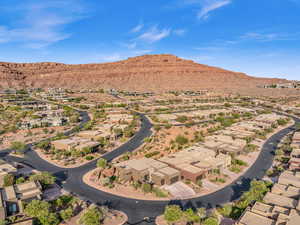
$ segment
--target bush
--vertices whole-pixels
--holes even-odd
[[[156,197],[165,198],[163,197],[168,197],[168,194],[160,189],[158,188],[153,188],[153,192],[155,193]]]
[[[37,147],[44,150],[48,150],[51,146],[50,141],[45,140],[47,141],[42,141],[37,144]]]
[[[29,179],[32,181],[39,181],[44,188],[50,185],[54,184],[54,183],[56,179],[55,177],[48,172],[42,172],[35,174],[31,175]]]
[[[60,222],[59,221],[56,214],[50,212],[50,204],[47,202],[38,200],[34,200],[27,204],[24,211],[26,216],[37,218],[40,224],[45,225],[56,225]]]
[[[189,224],[199,223],[201,219],[199,215],[193,211],[194,210],[190,208],[185,211],[184,212],[184,216],[188,223]]]
[[[178,205],[170,205],[166,207],[164,213],[164,219],[168,222],[173,223],[177,222],[181,220],[183,216],[183,213],[181,209]]]
[[[232,212],[233,207],[231,206],[233,205],[226,204],[228,205],[224,205],[223,207],[217,209],[220,214],[225,217],[230,217]]]
[[[73,209],[70,207],[64,210],[60,211],[60,215],[63,221],[66,221],[70,219],[73,215]]]
[[[80,218],[79,223],[85,225],[100,225],[102,220],[104,216],[102,211],[97,207],[94,207],[87,209]]]
[[[203,225],[219,225],[218,219],[212,217],[208,217],[210,218],[205,219],[203,223]]]
[[[229,168],[230,171],[236,173],[240,173],[241,172],[241,168],[239,166],[233,165]]]
[[[25,182],[26,181],[24,177],[20,177],[16,180],[16,184],[20,184]]]
[[[146,158],[150,158],[156,155],[160,154],[160,152],[158,151],[153,151],[155,152],[151,152],[146,154],[145,155]]]
[[[152,186],[150,184],[146,183],[142,185],[142,189],[144,193],[150,193],[152,190]]]
[[[178,116],[175,120],[180,123],[184,123],[188,120],[187,116]]]
[[[103,158],[99,158],[101,159],[98,159],[97,163],[97,167],[104,169],[107,167],[107,160]]]
[[[188,143],[188,139],[185,137],[181,135],[178,135],[175,140],[177,144],[178,143],[180,145],[184,145]]]
[[[12,142],[10,148],[14,150],[16,154],[17,153],[22,154],[27,149],[27,145],[25,143],[16,141],[17,142]]]
[[[84,158],[89,161],[94,159],[94,156],[89,155]]]

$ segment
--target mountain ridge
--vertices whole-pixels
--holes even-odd
[[[128,58],[128,59],[115,62],[107,63],[75,64],[68,64],[53,62],[27,63],[18,63],[0,62],[0,88],[17,87],[61,87],[73,89],[88,88],[114,88],[123,90],[146,91],[189,90],[209,89],[216,90],[223,90],[232,89],[232,91],[249,88],[254,89],[259,85],[286,82],[286,79],[272,78],[261,78],[250,76],[244,73],[232,71],[220,68],[197,63],[191,60],[186,60],[173,55],[165,54],[159,55],[146,55]]]

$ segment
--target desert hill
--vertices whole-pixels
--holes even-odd
[[[188,90],[210,89],[231,92],[255,91],[258,85],[282,82],[285,81],[280,79],[258,78],[244,74],[196,63],[190,60],[185,60],[172,55],[144,55],[113,63],[68,65],[68,64],[44,62],[45,63],[12,63],[0,62],[0,88],[15,87],[40,87],[44,88],[51,87],[60,87],[73,89],[88,88],[113,88],[125,90],[144,91]]]

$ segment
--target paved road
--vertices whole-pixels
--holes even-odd
[[[20,159],[6,155],[7,160],[22,162],[27,164],[39,170],[52,172],[57,177],[60,184],[67,190],[80,196],[81,198],[89,200],[95,203],[104,204],[118,210],[124,211],[129,217],[128,224],[153,224],[154,218],[162,213],[165,206],[169,204],[181,204],[183,208],[196,207],[204,207],[209,208],[238,199],[244,191],[248,191],[252,179],[262,179],[267,170],[271,167],[274,156],[273,152],[282,138],[287,134],[296,128],[292,126],[275,134],[266,141],[258,158],[251,168],[242,176],[233,183],[214,193],[204,196],[187,200],[159,201],[152,201],[138,200],[121,197],[100,191],[83,183],[82,178],[85,173],[96,167],[96,160],[77,168],[69,169],[60,168],[49,163],[41,159],[35,152],[31,150],[27,152],[24,159]],[[113,151],[103,156],[109,161],[128,151],[133,151],[142,144],[144,138],[151,135],[151,124],[147,118],[141,114],[141,118],[142,124],[141,128],[131,140]],[[142,220],[146,217],[150,217],[153,221],[147,222]],[[4,157],[7,151],[2,151],[0,156]],[[293,118],[296,122],[300,122],[299,118]],[[85,122],[89,119],[85,117]]]

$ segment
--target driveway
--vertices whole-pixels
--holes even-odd
[[[7,160],[25,163],[26,165],[30,165],[35,168],[42,171],[48,171],[57,177],[58,184],[68,191],[84,199],[100,204],[106,205],[114,209],[123,211],[128,215],[129,219],[128,224],[153,224],[153,222],[144,222],[144,217],[149,217],[153,221],[154,218],[162,213],[166,205],[171,204],[180,204],[183,208],[198,207],[203,207],[210,208],[236,200],[242,195],[242,193],[248,190],[250,186],[250,182],[254,179],[262,179],[267,171],[271,166],[273,161],[274,156],[273,152],[282,138],[287,134],[295,129],[295,125],[290,127],[282,130],[270,137],[263,146],[260,154],[255,162],[244,174],[231,184],[213,193],[203,196],[186,200],[158,201],[151,201],[132,199],[113,195],[96,189],[85,184],[82,179],[83,175],[87,172],[96,167],[96,160],[77,168],[69,169],[64,169],[53,165],[40,158],[34,151],[30,150],[27,152],[24,159],[8,156],[9,150],[0,151],[1,157],[5,157]],[[151,135],[151,124],[147,118],[142,113],[141,116],[142,125],[140,129],[131,140],[115,150],[104,155],[104,158],[110,161],[126,152],[131,152],[138,148],[143,142],[144,138]],[[296,122],[300,122],[298,118],[292,117]]]

